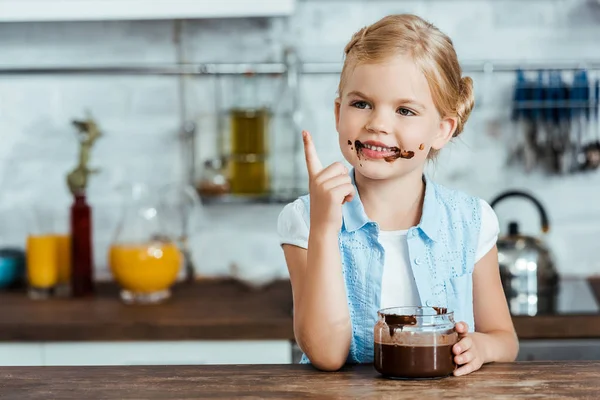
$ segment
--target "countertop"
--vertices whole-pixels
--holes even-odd
[[[22,292],[5,292],[0,295],[0,341],[97,341],[160,340],[205,340],[234,339],[245,340],[260,339],[273,340],[294,338],[291,310],[293,306],[290,281],[280,281],[260,291],[254,291],[241,284],[231,280],[206,280],[187,284],[179,284],[174,287],[171,299],[160,305],[127,305],[121,302],[117,287],[110,283],[97,284],[97,293],[92,297],[72,299],[54,299],[39,301],[30,300]]]
[[[560,398],[593,399],[600,393],[600,362],[525,362],[527,363],[489,364],[468,376],[419,381],[403,381],[381,378],[371,365],[348,366],[337,372],[331,373],[320,372],[307,365],[199,366],[138,366],[116,367],[0,367],[0,396],[4,399],[15,399],[26,400],[55,398],[66,399],[180,399],[203,398],[308,398],[331,399],[362,398],[392,398],[397,399],[412,398],[453,398],[457,399],[480,398]]]
[[[53,299],[45,301],[29,300],[23,292],[0,292],[0,342],[82,341],[177,340],[217,340],[221,339],[240,340],[262,339],[267,340],[290,340],[294,339],[292,316],[292,295],[289,281],[279,281],[260,291],[254,291],[237,282],[229,280],[206,280],[188,284],[179,284],[174,287],[172,298],[164,304],[148,306],[125,305],[119,299],[116,286],[112,284],[99,284],[95,297],[80,299]],[[567,312],[570,306],[565,303],[565,310],[555,315],[528,317],[512,317],[520,339],[551,339],[600,338],[600,313],[579,311]]]

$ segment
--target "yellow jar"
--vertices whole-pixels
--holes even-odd
[[[229,164],[231,177],[230,181],[231,193],[239,195],[266,195],[269,191],[270,181],[269,177],[268,164],[265,157],[252,155],[245,156],[232,156]]]

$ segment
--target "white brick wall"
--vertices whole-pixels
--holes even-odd
[[[106,269],[105,252],[121,208],[115,186],[126,180],[165,182],[182,178],[181,145],[176,135],[180,116],[176,78],[71,76],[15,77],[0,76],[0,217],[0,236],[6,242],[19,243],[27,230],[14,211],[18,208],[26,212],[33,204],[48,203],[65,208],[70,201],[63,177],[74,164],[76,150],[74,132],[68,121],[82,116],[87,108],[94,113],[106,134],[94,149],[92,163],[103,171],[90,182],[90,200],[95,208],[96,263],[99,271]],[[292,19],[251,19],[187,21],[182,28],[184,59],[191,62],[279,61],[285,45],[296,44],[304,61],[341,61],[343,46],[355,30],[389,13],[415,12],[431,20],[452,36],[462,62],[478,60],[573,60],[600,59],[600,7],[597,2],[584,0],[480,1],[301,1]],[[600,174],[548,178],[505,168],[503,146],[511,127],[507,122],[512,74],[499,74],[489,77],[474,73],[478,105],[461,140],[446,149],[434,169],[437,180],[488,199],[506,188],[525,188],[536,194],[548,209],[553,227],[550,239],[563,273],[585,275],[600,273],[600,264],[593,251],[600,238]],[[60,65],[138,63],[170,63],[176,61],[173,20],[134,22],[46,23],[0,24],[0,65]],[[280,206],[219,207],[211,209],[210,218],[217,227],[219,240],[202,235],[195,239],[198,268],[203,274],[225,274],[230,261],[245,259],[249,268],[258,263],[285,275],[282,256],[277,246],[275,223]],[[306,128],[311,130],[324,163],[339,160],[332,108],[337,85],[336,76],[305,76],[301,84]],[[217,136],[216,127],[215,80],[204,78],[187,78],[187,115],[199,124],[198,163],[213,155]],[[531,205],[514,200],[497,208],[503,228],[511,217],[519,217],[526,232],[537,233],[537,218]],[[236,95],[234,79],[224,79],[224,104],[231,104]],[[267,82],[262,101],[271,100],[274,91]],[[498,125],[502,136],[491,136]],[[246,239],[260,230],[253,243]]]

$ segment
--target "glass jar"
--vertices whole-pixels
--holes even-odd
[[[268,130],[270,114],[266,108],[260,109],[231,109],[231,153],[229,159],[229,170],[231,193],[239,195],[265,195],[269,192],[268,142]]]
[[[265,156],[259,156],[252,154],[246,155],[237,155],[231,156],[229,167],[231,179],[231,192],[236,195],[257,196],[263,196],[268,194],[270,181],[269,177],[268,164]]]
[[[134,184],[126,189],[125,193],[124,210],[114,238],[109,248],[108,256],[110,268],[115,280],[121,287],[121,297],[124,302],[145,304],[152,303],[159,303],[171,296],[171,287],[177,279],[182,263],[182,258],[179,248],[169,233],[165,223],[157,192],[142,184]]]
[[[453,313],[444,308],[430,307],[397,307],[378,310],[378,321],[374,328],[374,368],[385,377],[400,379],[423,379],[440,378],[452,374],[456,367],[452,350],[453,345],[458,341],[458,335],[454,327],[455,323]]]
[[[165,231],[168,236],[177,242],[183,259],[183,263],[185,267],[185,281],[189,283],[195,280],[197,271],[192,259],[192,254],[189,243],[190,239],[201,233],[202,227],[206,227],[205,222],[206,216],[204,212],[201,200],[197,192],[192,186],[182,183],[173,182],[160,187],[160,202],[167,230]]]

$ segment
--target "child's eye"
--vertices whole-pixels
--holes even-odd
[[[363,109],[370,108],[370,106],[367,102],[363,101],[355,101],[351,103],[351,106],[359,109]]]
[[[412,111],[406,108],[402,108],[402,107],[397,110],[397,111],[400,115],[407,116],[411,116],[416,114]]]

